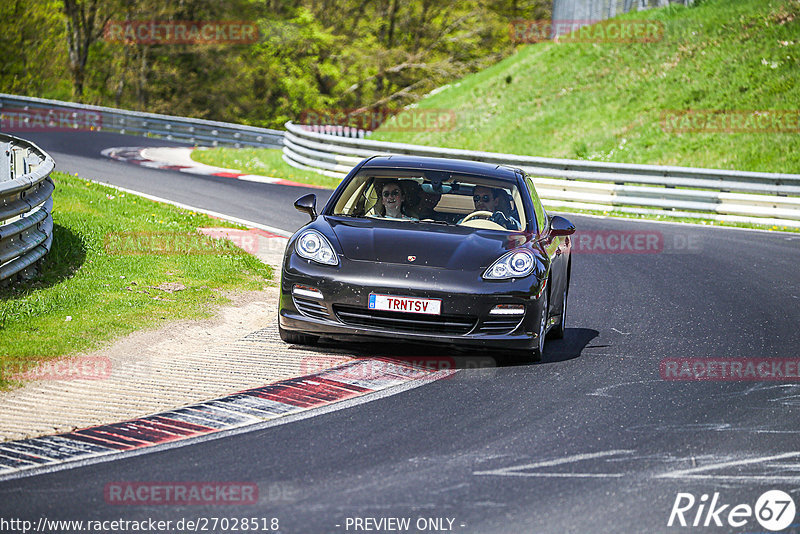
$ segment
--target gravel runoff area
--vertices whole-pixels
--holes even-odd
[[[53,434],[101,424],[110,424],[268,384],[275,381],[301,376],[338,365],[352,359],[348,355],[331,350],[308,350],[283,343],[278,336],[277,326],[278,288],[273,286],[261,291],[230,295],[231,303],[220,308],[215,317],[205,320],[188,320],[173,322],[154,330],[135,332],[98,351],[76,355],[65,361],[75,365],[88,365],[90,378],[72,379],[50,376],[28,382],[20,388],[0,394],[0,442]],[[245,248],[273,267],[276,279],[280,274],[280,265],[286,242],[285,238],[269,237],[253,232],[245,236]],[[208,229],[215,235],[225,234],[231,229]],[[232,231],[239,232],[237,244],[242,244],[241,231]]]

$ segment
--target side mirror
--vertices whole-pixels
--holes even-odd
[[[574,225],[570,221],[563,217],[555,215],[551,218],[550,225],[550,230],[549,232],[552,237],[572,235],[576,229]]]
[[[297,210],[307,213],[310,217],[312,221],[316,219],[317,215],[315,207],[316,205],[316,194],[308,194],[299,198],[295,201],[294,206]]]

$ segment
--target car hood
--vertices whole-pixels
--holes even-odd
[[[505,252],[522,245],[531,239],[530,235],[460,227],[418,223],[329,218],[328,221],[344,256],[350,260],[424,266],[462,270],[484,270]]]

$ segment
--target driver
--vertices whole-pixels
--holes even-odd
[[[487,211],[493,214],[490,220],[510,230],[519,230],[520,226],[519,222],[509,213],[504,213],[505,206],[502,202],[505,192],[500,189],[479,185],[473,189],[473,198],[475,211]]]

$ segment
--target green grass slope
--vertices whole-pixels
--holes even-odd
[[[218,304],[228,302],[225,291],[261,290],[271,277],[271,269],[256,258],[226,241],[216,241],[196,233],[202,227],[234,226],[224,221],[130,195],[62,173],[53,173],[57,186],[54,194],[54,238],[52,248],[45,258],[38,276],[33,279],[0,286],[0,390],[17,384],[16,375],[35,370],[39,362],[81,351],[96,349],[112,339],[138,329],[159,326],[169,319],[206,317],[212,315]]]
[[[620,162],[662,164],[774,172],[800,173],[800,26],[800,0],[698,0],[693,8],[676,6],[623,15],[620,19],[660,21],[664,27],[663,39],[649,43],[544,43],[522,46],[516,54],[486,70],[468,77],[422,100],[415,109],[452,109],[456,113],[455,127],[444,131],[387,131],[386,127],[375,132],[371,139],[531,155]],[[752,111],[789,110],[794,132],[712,133],[677,133],[661,126],[663,111]]]

